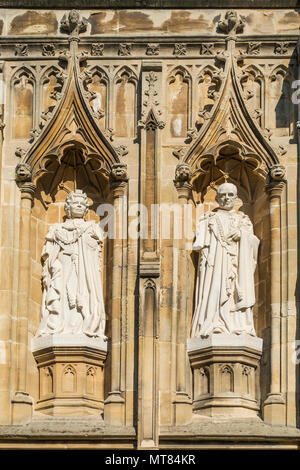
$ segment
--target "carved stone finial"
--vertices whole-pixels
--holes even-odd
[[[241,15],[239,15],[236,11],[232,10],[230,10],[226,12],[224,20],[219,21],[217,27],[217,32],[221,32],[229,35],[232,36],[243,32],[245,24],[245,17]]]
[[[72,36],[73,37],[78,37],[80,33],[82,33],[86,31],[87,27],[87,21],[85,18],[81,19],[79,11],[72,9],[66,19],[65,15],[61,21],[61,30],[66,33]]]
[[[15,169],[15,179],[18,185],[22,185],[23,183],[32,182],[32,167],[27,163],[18,163]]]

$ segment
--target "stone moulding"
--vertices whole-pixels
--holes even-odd
[[[237,417],[256,418],[260,409],[257,392],[257,387],[259,364],[262,353],[262,338],[252,337],[248,335],[242,335],[236,336],[219,334],[204,339],[200,338],[188,339],[187,348],[193,373],[193,409],[195,413],[213,417],[229,415]]]
[[[38,366],[39,374],[39,399],[36,405],[36,410],[53,416],[60,415],[80,415],[101,414],[104,409],[104,364],[107,354],[107,344],[101,338],[90,338],[84,335],[74,335],[62,334],[36,338],[32,339],[32,351]]]
[[[183,9],[196,9],[203,8],[207,9],[216,8],[225,8],[224,0],[185,0],[184,5],[181,0],[92,0],[86,0],[84,5],[85,9],[89,8],[114,9],[166,9],[170,8]],[[0,8],[24,8],[47,9],[52,8],[69,9],[71,4],[66,0],[60,0],[59,4],[54,0],[1,0],[0,4]],[[226,8],[248,8],[265,8],[280,9],[297,8],[299,5],[298,0],[252,0],[251,6],[247,6],[243,0],[228,0],[226,3]],[[73,8],[82,9],[82,2],[75,0],[71,3]]]

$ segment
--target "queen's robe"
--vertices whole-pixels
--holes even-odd
[[[84,334],[90,337],[104,337],[105,323],[105,314],[101,275],[103,237],[101,229],[94,221],[87,222],[82,219],[67,219],[63,224],[55,224],[50,227],[42,253],[43,271],[42,276],[43,286],[42,309],[42,319],[36,336],[44,336],[50,334]]]

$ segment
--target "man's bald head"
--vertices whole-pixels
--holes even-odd
[[[218,203],[221,209],[230,210],[234,207],[237,196],[237,188],[234,184],[230,183],[223,183],[218,187],[217,191],[216,200]]]

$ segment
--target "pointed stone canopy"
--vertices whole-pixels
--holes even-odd
[[[196,140],[191,145],[185,154],[183,161],[191,166],[194,172],[197,171],[198,164],[202,157],[211,156],[215,161],[218,156],[221,149],[227,147],[230,155],[230,149],[234,149],[235,154],[237,151],[241,156],[252,160],[255,164],[259,173],[265,177],[269,167],[278,163],[278,158],[274,150],[266,139],[263,134],[263,130],[256,124],[248,110],[244,100],[237,67],[237,58],[235,55],[235,39],[229,37],[227,42],[228,46],[223,58],[225,61],[224,79],[219,92],[219,97],[209,114],[209,118],[204,122]]]
[[[60,163],[62,157],[66,149],[73,148],[81,151],[85,163],[91,159],[97,162],[98,171],[107,177],[113,164],[119,162],[118,154],[101,131],[96,122],[91,109],[84,97],[85,91],[80,79],[80,70],[79,61],[83,59],[77,53],[77,41],[71,41],[70,47],[71,53],[64,56],[64,60],[68,60],[67,77],[61,92],[62,97],[49,120],[38,135],[34,142],[23,157],[23,163],[30,164],[33,170],[33,179],[45,171],[45,164],[50,159],[55,159]]]

